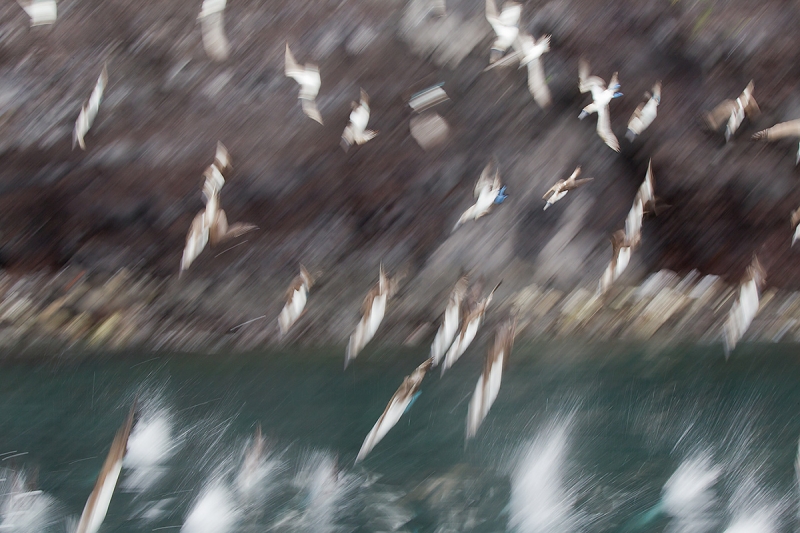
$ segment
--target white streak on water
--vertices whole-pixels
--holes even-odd
[[[239,520],[242,510],[237,506],[230,487],[220,480],[212,480],[202,492],[193,505],[181,529],[185,533],[226,533],[233,530]]]
[[[570,483],[566,469],[570,424],[569,420],[546,426],[524,450],[511,477],[510,524],[517,531],[528,533],[568,533],[579,530],[582,524],[582,517],[575,509],[577,483]]]
[[[672,518],[666,530],[669,533],[704,533],[714,526],[715,522],[713,512],[716,505],[716,495],[714,491],[714,487],[722,472],[721,468],[714,464],[709,453],[704,452],[683,461],[665,484],[662,493],[662,502],[664,511]]]

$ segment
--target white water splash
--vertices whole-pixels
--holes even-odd
[[[790,506],[789,498],[777,499],[760,481],[762,469],[757,464],[750,472],[744,473],[728,504],[729,512],[731,518],[729,526],[725,529],[725,533],[774,533],[780,530],[779,523],[782,515]]]
[[[35,490],[29,487],[24,472],[4,469],[0,471],[0,489],[2,496],[0,503],[0,530],[15,533],[40,533],[53,524],[53,508],[56,500],[39,490]]]
[[[123,465],[130,469],[125,478],[122,486],[124,490],[140,492],[146,490],[156,483],[166,471],[164,464],[174,453],[179,444],[173,435],[174,424],[170,411],[165,408],[159,408],[152,412],[144,412],[135,425],[128,442],[128,447]]]
[[[235,480],[235,488],[240,499],[246,504],[254,504],[266,500],[277,487],[277,475],[284,470],[284,463],[268,451],[256,452],[252,447],[254,443],[250,442],[244,451],[242,462]]]
[[[662,493],[662,500],[663,509],[672,519],[665,531],[679,533],[704,533],[714,526],[713,512],[716,505],[716,495],[714,491],[714,487],[722,472],[721,468],[714,464],[709,453],[703,452],[689,459],[684,460],[665,484]]]
[[[196,500],[181,529],[182,533],[226,533],[233,530],[239,521],[241,514],[241,510],[237,505],[230,487],[220,480],[214,480],[207,486]]]
[[[566,463],[571,419],[558,423],[552,424],[541,430],[535,439],[525,448],[511,477],[510,524],[515,530],[527,533],[566,533],[577,531],[582,526],[582,517],[575,509],[577,486],[575,482],[568,486]]]
[[[329,453],[314,452],[302,460],[297,474],[292,483],[298,491],[297,498],[300,503],[286,513],[273,527],[282,530],[291,530],[312,531],[316,533],[327,533],[335,530],[337,526],[337,518],[341,509],[345,504],[345,498],[353,487],[353,479],[340,473],[336,461]]]

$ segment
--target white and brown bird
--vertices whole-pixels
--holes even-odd
[[[799,119],[777,124],[770,128],[758,132],[753,135],[751,139],[758,140],[773,141],[785,138],[800,138],[800,119]],[[796,165],[800,163],[800,144],[799,142],[796,158]]]
[[[286,294],[286,302],[279,316],[279,328],[282,336],[286,334],[291,327],[301,315],[305,308],[307,302],[309,290],[313,286],[315,279],[306,269],[303,265],[300,265],[300,274],[294,278]]]
[[[651,93],[645,93],[647,101],[639,104],[632,115],[629,121],[626,137],[631,142],[647,128],[652,124],[657,115],[657,109],[661,100],[661,83],[659,80],[653,87]]]
[[[225,211],[220,206],[220,191],[225,182],[222,172],[226,166],[230,166],[230,157],[223,144],[218,143],[217,152],[214,163],[207,168],[204,174],[205,180],[203,187],[203,193],[206,205],[194,218],[186,238],[186,243],[181,262],[180,272],[188,269],[192,263],[203,250],[209,241],[212,247],[227,240],[238,237],[250,231],[257,229],[255,225],[244,223],[229,225]]]
[[[599,285],[599,293],[604,294],[628,266],[631,257],[632,249],[632,245],[626,237],[625,231],[619,229],[611,236],[612,248],[612,258],[609,264],[601,278]]]
[[[107,64],[104,64],[101,73],[89,98],[83,105],[74,126],[73,135],[73,150],[76,144],[83,150],[86,149],[84,138],[91,127],[99,110],[103,94],[108,82]]]
[[[724,346],[726,359],[747,330],[759,309],[759,295],[765,283],[766,273],[755,255],[740,285],[739,294],[730,311],[724,330]]]
[[[54,23],[57,18],[57,5],[55,0],[18,0],[19,5],[22,7],[31,19],[30,23],[31,27],[50,24]]]
[[[560,178],[543,196],[543,199],[547,201],[544,207],[545,210],[552,205],[564,197],[569,191],[593,180],[593,178],[576,179],[581,173],[581,166],[578,166],[573,172],[570,177],[565,180]]]
[[[494,343],[492,344],[485,360],[483,372],[478,381],[469,405],[466,427],[466,440],[474,437],[498,395],[501,384],[503,370],[507,364],[513,346],[516,330],[516,318],[511,318],[498,326],[495,335]]]
[[[300,86],[299,98],[304,113],[309,117],[321,124],[324,124],[322,118],[316,104],[315,99],[319,92],[321,84],[320,72],[318,66],[312,63],[307,63],[303,66],[299,65],[290,50],[288,43],[286,43],[285,56],[285,75],[295,80]]]
[[[202,6],[198,19],[201,24],[202,38],[204,48],[209,58],[215,61],[224,61],[229,57],[230,51],[230,45],[225,33],[224,22],[224,11],[227,0],[204,0]]]
[[[505,54],[509,47],[513,46],[519,34],[519,25],[522,8],[521,4],[511,1],[504,3],[502,10],[499,14],[494,0],[486,0],[485,7],[485,17],[492,27],[497,37],[492,46],[490,57],[490,63],[493,63]]]
[[[656,198],[654,192],[654,180],[652,170],[652,160],[650,160],[645,178],[636,193],[632,207],[626,219],[625,226],[625,232],[626,240],[635,248],[641,243],[641,229],[645,212],[655,212],[655,206]]]
[[[590,75],[590,66],[587,60],[581,59],[579,63],[579,89],[581,93],[591,92],[593,102],[583,108],[579,116],[581,120],[590,114],[597,113],[598,117],[596,129],[598,134],[610,148],[618,152],[620,151],[619,143],[611,128],[609,105],[611,100],[623,96],[618,90],[620,86],[616,72],[614,73],[608,86],[602,78]]]
[[[464,223],[470,220],[476,220],[489,213],[492,207],[496,204],[501,204],[508,196],[505,194],[506,186],[501,185],[499,170],[494,162],[490,161],[483,170],[475,186],[474,191],[475,204],[468,208],[460,217],[453,229],[453,232]]]
[[[123,460],[127,450],[127,442],[133,426],[136,407],[135,401],[126,420],[117,433],[112,443],[111,448],[102,467],[94,488],[87,501],[77,526],[76,533],[97,533],[107,513],[109,505],[121,472]]]
[[[718,131],[723,124],[725,125],[725,136],[726,142],[731,140],[731,139],[743,122],[745,117],[752,119],[759,114],[760,110],[756,101],[753,96],[754,87],[754,83],[752,80],[736,100],[726,100],[721,103],[710,112],[704,114],[704,118],[707,125],[712,131]]]
[[[361,311],[362,317],[350,339],[347,347],[345,363],[345,369],[352,360],[356,358],[358,354],[363,348],[374,336],[384,317],[388,300],[395,294],[401,276],[397,275],[393,278],[387,276],[381,263],[379,274],[379,280],[368,293],[363,302]]]
[[[486,311],[493,298],[495,292],[502,282],[501,280],[494,288],[487,297],[476,303],[472,309],[464,316],[460,330],[452,344],[446,353],[441,368],[441,374],[443,375],[445,371],[453,365],[463,354],[474,339],[481,324]]]
[[[550,35],[546,35],[537,41],[530,35],[520,32],[516,42],[519,50],[520,64],[520,68],[527,66],[528,76],[528,87],[531,94],[539,106],[546,109],[552,102],[552,97],[546,81],[542,59],[542,55],[550,50]]]
[[[423,380],[432,363],[428,358],[408,376],[404,378],[403,382],[392,397],[385,409],[365,439],[355,461],[357,463],[364,459],[369,452],[378,444],[391,428],[395,426],[402,416],[410,407],[418,395]]]
[[[367,142],[376,136],[379,132],[366,129],[370,118],[370,110],[368,94],[361,88],[360,102],[352,102],[352,111],[349,118],[349,122],[342,134],[342,148],[346,151],[354,144],[361,145]]]
[[[799,238],[800,240],[800,208],[798,208],[791,213],[791,224],[794,229],[794,232],[792,240],[792,247]]]
[[[455,335],[459,328],[460,318],[464,301],[468,287],[468,278],[465,274],[458,281],[450,294],[440,327],[438,330],[432,345],[430,358],[433,366],[437,366],[439,362],[446,352],[452,343]]]

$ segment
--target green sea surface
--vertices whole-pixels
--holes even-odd
[[[15,357],[0,364],[0,456],[2,500],[0,529],[11,531],[68,531],[80,515],[114,437],[136,397],[140,408],[126,463],[100,532],[173,531],[224,533],[228,531],[447,531],[618,532],[796,531],[798,502],[795,468],[800,432],[800,351],[793,345],[743,345],[726,362],[719,347],[680,347],[662,351],[643,346],[569,344],[517,344],[505,371],[501,391],[475,439],[464,442],[467,408],[483,366],[485,344],[476,343],[445,375],[432,368],[413,406],[361,464],[353,465],[361,443],[402,381],[428,354],[427,349],[369,349],[344,371],[344,351],[338,349],[210,355],[96,354],[83,357]],[[38,506],[13,500],[12,473],[21,471],[37,490]],[[268,446],[257,469],[244,468],[244,455],[259,424]]]

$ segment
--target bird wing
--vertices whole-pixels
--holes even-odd
[[[53,0],[33,0],[26,2],[18,1],[19,5],[24,9],[31,19],[30,23],[31,27],[40,25],[51,24],[55,22],[57,17],[57,3]]]
[[[497,24],[501,24],[498,13],[496,5],[494,0],[486,0],[485,5],[486,20],[494,27]]]
[[[369,97],[366,91],[362,88],[361,90],[360,88],[360,105],[366,108],[368,114],[370,113],[369,98]]]
[[[705,114],[704,119],[710,130],[717,131],[722,125],[727,123],[731,115],[736,110],[736,101],[728,99],[724,101],[714,108],[712,111]]]
[[[301,105],[303,110],[306,115],[320,124],[324,124],[320,113],[317,107],[315,100],[301,99]]]
[[[585,179],[574,180],[573,179],[571,183],[566,184],[564,188],[567,190],[572,190],[577,188],[580,186],[593,180],[593,178],[583,178]]]
[[[186,238],[186,242],[181,262],[180,270],[183,271],[188,269],[192,263],[203,250],[208,242],[209,236],[209,229],[205,222],[205,209],[199,212],[193,220]]]
[[[605,88],[605,81],[598,77],[590,75],[591,71],[588,61],[581,59],[579,62],[579,89],[581,93],[585,93],[591,91],[593,87],[598,87]]]
[[[552,195],[557,193],[561,191],[567,181],[560,179],[552,186],[548,190],[542,198],[545,200]]]
[[[470,403],[467,418],[466,438],[468,439],[475,436],[482,422],[487,415],[499,392],[503,370],[506,365],[513,346],[516,324],[516,320],[512,319],[499,326],[496,332],[494,343],[491,347],[486,357],[483,372],[477,383],[476,388]]]
[[[547,84],[541,58],[532,59],[528,64],[528,88],[538,105],[543,108],[548,107],[552,102],[551,94]]]
[[[91,127],[98,112],[104,90],[108,81],[107,65],[105,63],[89,98],[82,107],[78,117],[75,123],[73,134],[73,149],[77,143],[81,149],[85,150],[85,146],[84,137]]]
[[[611,129],[610,115],[608,106],[598,107],[597,130],[598,135],[604,140],[606,144],[616,152],[620,151],[619,143],[612,130]]]
[[[285,304],[287,305],[291,304],[292,300],[293,300],[295,291],[296,291],[302,288],[304,284],[304,280],[301,275],[297,275],[292,281],[290,285],[285,294]]]
[[[761,139],[770,141],[788,137],[800,137],[800,119],[799,119],[777,124],[770,128],[755,133],[752,137],[754,139]]]
[[[136,404],[134,404],[125,422],[116,434],[96,482],[95,486],[86,503],[75,533],[96,533],[100,527],[105,517],[122,468],[122,464],[127,448],[127,443],[133,424]]]
[[[224,26],[224,15],[222,11],[218,11],[204,16],[201,20],[202,37],[204,48],[209,58],[215,61],[225,61],[229,56],[229,42],[226,36]]]
[[[299,83],[306,70],[299,65],[293,55],[287,41],[285,51],[285,75],[294,79]]]
[[[463,301],[466,294],[468,280],[466,276],[462,276],[457,283],[451,293],[444,314],[442,322],[431,347],[431,359],[433,367],[437,365],[453,341],[455,335],[459,328],[459,320]]]
[[[629,121],[628,127],[630,128],[632,123],[635,119],[640,119],[642,114],[642,111],[645,105],[645,102],[641,102],[635,109],[629,120]]]
[[[791,224],[793,227],[800,223],[800,208],[798,208],[791,213]]]
[[[227,169],[232,168],[232,160],[230,155],[227,149],[224,144],[219,141],[217,142],[214,164],[220,171]]]
[[[493,165],[491,160],[485,167],[482,172],[474,188],[473,194],[476,199],[480,197],[482,194],[486,194],[482,191],[487,190],[491,190],[495,177],[491,173]]]
[[[212,246],[240,236],[248,232],[258,229],[256,225],[245,223],[237,223],[229,226],[226,215],[224,210],[219,209],[216,219],[211,225],[210,230],[210,242]]]
[[[643,213],[643,205],[641,197],[637,194],[625,222],[625,241],[634,244],[640,243],[641,238],[641,232]]]
[[[651,90],[652,94],[653,99],[654,97],[660,104],[661,96],[661,91],[662,87],[661,85],[661,81],[657,81]]]

